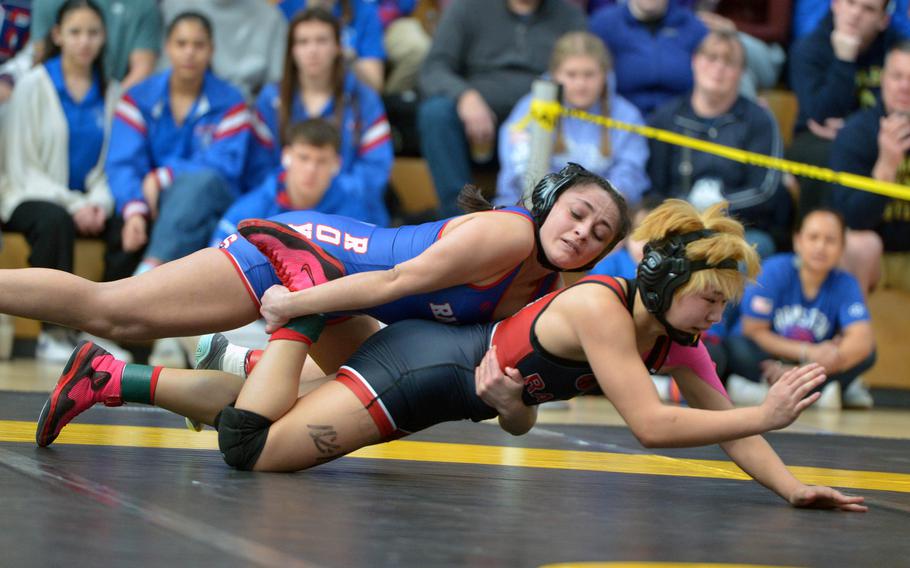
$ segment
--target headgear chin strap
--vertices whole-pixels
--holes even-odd
[[[666,330],[671,340],[684,345],[694,345],[698,339],[698,335],[685,332],[677,329],[667,322],[665,315],[672,303],[674,292],[688,281],[694,272],[709,269],[727,269],[738,270],[737,262],[729,258],[716,264],[710,264],[704,260],[691,260],[686,257],[686,246],[693,241],[709,237],[716,233],[705,229],[677,235],[672,235],[661,241],[645,244],[644,255],[637,272],[637,280],[642,300],[648,312],[654,314]]]

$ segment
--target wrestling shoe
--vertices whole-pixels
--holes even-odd
[[[281,223],[259,219],[245,219],[238,224],[238,232],[269,259],[283,285],[292,291],[301,290],[345,276],[345,269],[343,264],[312,241],[289,226]]]
[[[93,343],[84,341],[79,343],[71,355],[55,388],[43,406],[37,422],[36,439],[38,446],[43,447],[47,446],[55,440],[64,426],[84,411],[99,402],[109,406],[122,406],[121,389],[121,379],[125,363],[116,359],[109,353]]]
[[[220,333],[215,333],[201,336],[196,348],[194,365],[194,369],[219,370],[247,378],[251,369],[250,364],[253,349],[231,343],[226,336]]]
[[[223,334],[219,333],[214,333],[201,336],[197,344],[194,360],[194,369],[223,370],[222,364],[229,342]]]

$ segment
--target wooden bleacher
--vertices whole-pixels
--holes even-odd
[[[910,390],[910,358],[904,350],[909,347],[905,341],[910,335],[910,321],[907,317],[910,312],[910,293],[897,290],[880,290],[874,292],[868,300],[877,348],[877,361],[874,367],[863,377],[871,387]]]
[[[793,138],[795,125],[798,113],[798,102],[796,96],[793,92],[786,89],[769,89],[759,92],[759,98],[766,103],[769,109],[776,118],[785,148],[789,146]]]

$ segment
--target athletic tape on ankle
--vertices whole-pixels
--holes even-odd
[[[291,319],[288,324],[271,335],[270,340],[288,340],[302,342],[309,345],[317,341],[324,327],[325,321],[323,315],[310,315]]]
[[[126,364],[123,370],[121,381],[121,397],[124,402],[131,402],[152,405],[154,400],[154,393],[161,367],[154,367],[146,365],[134,364]]]

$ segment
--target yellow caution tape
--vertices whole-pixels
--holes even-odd
[[[783,159],[702,140],[661,129],[629,123],[575,109],[563,107],[559,102],[534,99],[531,103],[528,115],[515,125],[515,129],[524,129],[531,119],[547,131],[552,131],[559,117],[566,116],[596,123],[604,127],[629,131],[651,139],[723,157],[738,162],[777,170],[799,176],[823,181],[878,194],[897,199],[910,200],[910,188],[901,184],[878,180],[868,177]]]

